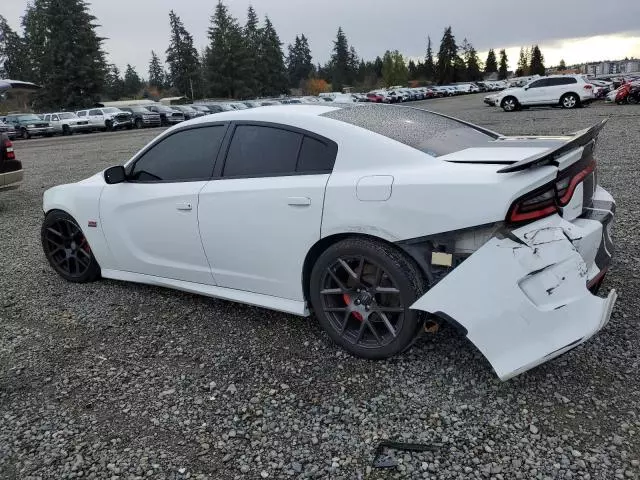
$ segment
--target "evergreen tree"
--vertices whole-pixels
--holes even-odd
[[[377,56],[374,62],[374,73],[377,79],[382,78],[383,65],[383,61],[381,57]]]
[[[387,87],[398,85],[406,85],[409,76],[409,72],[402,55],[398,50],[392,51],[386,51],[383,58],[383,66],[382,73],[384,82]]]
[[[463,42],[462,48],[464,57],[464,61],[466,68],[466,81],[477,81],[482,79],[482,75],[481,71],[480,62],[477,52],[471,43],[465,38]]]
[[[0,78],[21,79],[27,81],[31,79],[31,73],[27,56],[24,54],[26,47],[24,40],[10,27],[4,17],[0,14]]]
[[[467,68],[464,59],[460,55],[456,55],[454,59],[453,66],[453,82],[461,82],[468,81],[467,74]]]
[[[485,63],[485,67],[484,72],[488,74],[493,73],[498,71],[497,59],[496,58],[495,51],[491,48],[488,53],[487,59]]]
[[[424,67],[424,75],[426,79],[431,81],[434,80],[436,71],[434,61],[430,36],[428,36],[427,50],[426,53]]]
[[[124,77],[124,94],[127,96],[133,97],[137,96],[143,85],[143,83],[139,76],[133,67],[128,63],[127,66]]]
[[[149,80],[148,82],[150,87],[154,87],[158,89],[164,88],[165,80],[165,73],[162,65],[159,58],[156,53],[152,49],[151,54],[151,59],[149,65]]]
[[[121,76],[119,70],[116,65],[111,64],[107,66],[107,71],[105,77],[105,81],[104,92],[109,99],[115,100],[119,100],[124,94],[125,90],[124,85],[124,81]]]
[[[41,108],[74,109],[90,105],[99,99],[99,94],[103,90],[106,67],[102,45],[103,39],[96,34],[95,18],[89,11],[88,4],[83,0],[36,0],[28,7],[23,19],[25,50],[19,53],[27,56],[31,62],[30,68],[32,72],[31,79],[44,87],[37,96],[36,101]]]
[[[563,71],[567,70],[566,64],[563,58],[562,60],[561,58],[558,68],[559,71]]]
[[[246,66],[242,29],[235,18],[230,15],[226,6],[220,1],[216,6],[214,14],[211,18],[211,25],[208,31],[208,35],[210,42],[206,52],[206,78],[208,85],[208,95],[212,97],[223,97],[232,98],[246,91],[245,79],[243,70]],[[261,83],[265,81],[267,76],[266,72],[258,72]]]
[[[243,32],[244,39],[243,52],[243,64],[242,74],[245,76],[243,90],[235,95],[243,97],[258,96],[262,93],[263,89],[262,80],[266,75],[266,65],[263,58],[261,50],[262,44],[261,45],[262,30],[259,26],[258,16],[252,6],[248,6],[247,19]]]
[[[414,61],[410,60],[408,65],[409,79],[412,80],[416,80],[418,77],[418,69]]]
[[[529,74],[529,68],[526,51],[521,46],[519,57],[517,68],[514,74],[519,77],[521,76],[525,76]]]
[[[342,91],[343,87],[351,84],[350,65],[350,52],[347,38],[340,26],[334,44],[333,53],[331,57],[330,63],[332,71],[332,86],[334,91]]]
[[[179,18],[172,9],[169,14],[170,28],[171,32],[169,46],[166,52],[166,58],[169,69],[169,78],[172,86],[181,94],[193,97],[200,91],[199,81],[200,77],[199,73],[200,67],[197,50],[194,46],[193,39],[191,35],[186,29],[180,18]]]
[[[314,66],[313,68],[312,58],[307,38],[303,34],[299,37],[296,35],[294,45],[289,45],[288,50],[289,54],[287,60],[287,69],[289,77],[289,85],[294,88],[300,87],[302,82],[306,81],[312,73]]]
[[[530,71],[530,75],[545,75],[546,71],[544,64],[544,58],[537,44],[533,46],[531,54]]]
[[[501,49],[503,50],[500,50],[500,61],[498,71],[498,76],[500,80],[504,80],[507,79],[508,73],[508,58],[505,49]]]
[[[282,94],[287,92],[287,87],[288,81],[282,48],[282,44],[273,25],[268,17],[265,17],[265,25],[262,32],[260,50],[265,67],[265,76],[263,86],[264,94],[268,96],[273,96]]]
[[[450,26],[445,29],[441,42],[440,49],[438,54],[437,73],[438,82],[441,84],[451,83],[454,79],[455,75],[455,64],[457,56],[458,48],[455,42],[455,37],[453,36],[451,27]]]

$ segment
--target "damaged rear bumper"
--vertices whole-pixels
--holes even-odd
[[[421,310],[448,320],[460,327],[488,360],[501,380],[506,380],[557,356],[584,342],[601,329],[609,320],[616,298],[614,289],[605,299],[592,295],[587,286],[592,280],[601,278],[610,261],[612,250],[610,232],[615,205],[607,192],[598,187],[594,208],[588,209],[585,216],[569,221],[555,215],[493,237],[413,304],[411,308]]]

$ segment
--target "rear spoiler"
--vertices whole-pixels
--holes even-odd
[[[535,155],[512,164],[499,170],[498,173],[507,173],[519,171],[538,166],[551,165],[558,165],[556,160],[570,151],[588,144],[596,138],[609,119],[604,119],[599,123],[589,128],[577,132],[573,134],[573,138],[566,143],[557,148],[550,151]]]

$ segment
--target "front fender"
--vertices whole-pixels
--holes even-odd
[[[104,269],[114,268],[114,261],[104,236],[100,219],[100,212],[99,207],[102,190],[106,186],[101,173],[80,182],[53,187],[45,191],[43,195],[43,210],[45,214],[53,210],[60,210],[66,212],[74,218],[84,234],[99,265]]]
[[[543,220],[513,231],[505,238],[492,238],[418,300],[410,307],[452,320],[466,330],[467,336],[488,360],[501,380],[506,380],[561,354],[587,340],[608,322],[616,297],[614,289],[606,299],[592,295],[587,288],[588,269],[584,259],[571,241],[579,241],[579,227],[565,221]]]

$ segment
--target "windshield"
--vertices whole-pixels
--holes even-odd
[[[32,114],[30,115],[20,115],[16,118],[21,121],[38,121],[42,120],[36,115]]]
[[[466,148],[483,146],[495,139],[489,135],[456,120],[441,116],[435,113],[413,108],[389,106],[381,107],[376,105],[357,104],[351,107],[346,107],[323,114],[323,116],[354,125],[392,139],[435,157],[449,154]]]
[[[103,113],[119,113],[121,110],[117,108],[111,107],[107,108],[105,108],[103,109]]]
[[[73,119],[78,118],[74,113],[70,113],[64,112],[66,113],[61,113],[60,112],[59,117],[61,120],[68,119]]]

